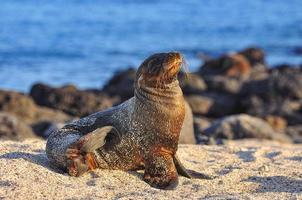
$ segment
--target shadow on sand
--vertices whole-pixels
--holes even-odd
[[[44,150],[39,150],[34,152],[38,152],[36,153],[16,152],[14,152],[6,153],[2,155],[0,155],[0,159],[22,159],[29,162],[39,165],[51,171],[64,175],[69,176],[68,174],[64,172],[64,170],[58,168],[51,164],[48,159]],[[143,174],[143,172],[141,171],[128,171],[128,173],[132,175],[137,177],[142,180]],[[99,174],[98,176],[94,171],[91,171],[89,172],[92,178],[99,178]],[[137,170],[141,170],[143,169],[139,169]],[[1,183],[0,181],[0,185],[1,187]]]
[[[295,156],[287,158],[289,160],[295,161],[299,161],[302,162],[302,156]]]
[[[254,155],[254,154],[256,150],[254,149],[250,149],[246,151],[240,151],[236,152],[236,155],[244,162],[254,162],[256,159]]]
[[[49,170],[54,172],[63,174],[64,172],[61,170],[53,166],[49,161],[44,151],[43,150],[39,150],[36,154],[32,153],[18,152],[14,152],[6,153],[2,155],[0,155],[0,159],[23,159],[27,161],[41,166],[48,169]]]
[[[302,179],[296,179],[284,176],[272,176],[268,177],[252,176],[247,179],[242,181],[250,182],[259,183],[260,185],[258,189],[256,191],[257,193],[274,192],[278,192],[297,193],[302,193]]]

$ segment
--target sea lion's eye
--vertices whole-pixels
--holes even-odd
[[[154,75],[158,75],[160,73],[161,69],[160,65],[159,64],[158,60],[152,60],[148,62],[148,73]]]

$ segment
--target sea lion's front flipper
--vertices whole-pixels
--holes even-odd
[[[69,146],[66,152],[68,173],[72,176],[79,176],[89,170],[92,170],[98,167],[98,165],[95,159],[94,152],[96,149],[101,148],[105,144],[107,139],[114,138],[114,141],[120,141],[120,136],[118,131],[112,126],[105,126],[97,129],[92,132],[85,135],[75,142]]]
[[[194,178],[203,179],[207,179],[211,180],[215,178],[214,176],[209,175],[191,170],[186,169],[182,163],[181,162],[177,155],[176,154],[173,156],[173,160],[178,173],[178,174],[191,179]]]
[[[151,186],[156,188],[169,190],[174,189],[175,189],[178,184],[178,176],[176,168],[175,168],[172,156],[164,153],[162,152],[152,152],[147,158],[145,161],[145,167],[144,180]]]

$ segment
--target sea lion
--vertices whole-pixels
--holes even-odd
[[[176,52],[162,53],[155,54],[147,58],[140,66],[136,74],[135,85],[135,93],[134,97],[115,107],[93,114],[67,125],[51,134],[47,141],[46,150],[47,155],[50,161],[56,165],[66,169],[71,176],[78,176],[87,171],[97,168],[126,170],[136,170],[145,167],[144,180],[152,186],[159,188],[172,188],[176,186],[178,182],[178,173],[187,177],[191,177],[189,173],[184,169],[176,155],[179,136],[185,115],[185,105],[182,91],[177,80],[177,75],[181,68],[183,61],[181,54]]]

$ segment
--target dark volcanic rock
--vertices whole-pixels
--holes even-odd
[[[287,135],[289,135],[293,140],[293,142],[298,143],[302,143],[302,125],[298,125],[294,126],[291,126],[287,127],[286,131],[285,131]]]
[[[203,133],[205,129],[211,126],[211,120],[205,117],[195,116],[194,119],[194,130],[196,139],[198,144],[202,143],[203,144],[209,144],[209,137],[205,136]]]
[[[107,93],[112,96],[119,96],[121,99],[121,101],[124,101],[134,96],[134,83],[136,75],[136,70],[133,68],[129,68],[129,69],[122,71],[117,72],[108,82],[103,88],[103,91]]]
[[[202,77],[211,76],[221,75],[225,76],[234,77],[245,79],[249,77],[251,69],[251,66],[249,62],[243,55],[237,54],[233,54],[229,55],[225,55],[215,59],[206,60],[204,64],[199,68],[198,74],[202,76]]]
[[[46,138],[49,137],[44,134],[46,130],[47,131],[49,128],[50,127],[51,127],[53,123],[49,121],[43,121],[36,123],[32,124],[32,129],[36,135],[40,136],[41,137]]]
[[[43,138],[47,139],[51,133],[61,128],[66,124],[62,123],[58,123],[47,121],[40,121],[42,122],[38,122],[32,125],[32,128],[35,134]]]
[[[207,115],[209,112],[214,103],[213,99],[199,95],[188,95],[190,96],[186,96],[185,98],[189,104],[192,109],[193,113],[199,115]]]
[[[216,75],[218,76],[214,76],[206,77],[204,79],[208,87],[208,91],[221,92],[233,94],[238,94],[240,91],[243,84],[243,80],[238,78]]]
[[[267,68],[264,65],[265,65],[265,53],[261,48],[255,47],[251,47],[244,49],[238,52],[240,54],[246,57],[249,62],[250,63],[252,67],[259,65],[262,65],[265,67],[263,69]]]
[[[253,115],[264,117],[268,115],[274,115],[284,117],[288,122],[291,125],[302,123],[302,89],[302,74],[300,69],[276,68],[278,69],[272,69],[270,76],[265,79],[246,82],[242,88],[240,94],[241,98],[240,102],[241,106],[243,112]]]
[[[237,113],[237,106],[236,108],[237,102],[237,97],[233,95],[225,94],[221,93],[207,92],[209,93],[205,93],[202,95],[190,95],[185,97],[191,107],[194,114],[198,115],[202,115],[210,117],[220,117],[225,116],[231,114]]]
[[[250,48],[242,49],[244,50],[237,52],[240,54],[244,56],[249,62],[251,66],[251,70],[250,79],[255,80],[257,80],[265,78],[269,75],[267,71],[268,71],[268,68],[265,61],[265,55],[264,51],[260,48],[256,47],[248,47]]]
[[[284,118],[277,116],[269,115],[265,117],[265,121],[276,131],[280,132],[284,132],[287,127],[287,122]]]
[[[246,112],[252,115],[258,116],[263,118],[269,115],[273,115],[278,116],[285,118],[289,125],[301,124],[302,120],[301,103],[292,101],[287,99],[278,98],[265,101],[262,99],[256,96],[252,96],[252,97],[248,99],[248,98],[243,101],[242,100],[242,105],[244,105]]]
[[[261,80],[251,81],[246,83],[241,91],[245,94],[251,94],[259,96],[263,98],[267,98],[274,97],[274,95],[278,95],[283,97],[287,97],[291,98],[300,99],[302,98],[302,92],[300,89],[302,85],[302,70],[298,68],[290,67],[286,65],[284,66],[279,66],[275,68],[269,70],[270,76],[266,78]]]
[[[262,119],[243,114],[239,114],[241,115],[236,115],[230,116],[214,121],[211,126],[204,131],[205,135],[218,141],[218,142],[224,139],[237,139],[250,138],[267,139],[276,140],[284,142],[290,142],[291,140],[285,135],[277,132],[273,130],[271,126]]]
[[[270,88],[271,92],[274,92],[281,96],[291,98],[298,99],[302,99],[302,89],[301,91],[302,85],[302,72],[298,73],[300,71],[298,70],[292,69],[292,71],[290,70],[277,70],[279,69],[272,71],[272,73],[268,79],[268,84],[272,87]]]
[[[35,123],[38,121],[46,121],[63,122],[67,121],[71,118],[62,112],[42,107],[36,105],[32,99],[28,96],[17,92],[0,90],[0,111],[6,112],[17,117],[20,121],[21,120],[26,123],[30,124]]]
[[[265,61],[265,55],[264,51],[260,48],[254,47],[250,47],[238,52],[221,56],[217,58],[206,58],[204,63],[199,70],[198,73],[200,75],[204,78],[210,80],[207,76],[215,76],[220,75],[218,76],[234,77],[239,78],[243,80],[247,80],[249,78],[255,80],[267,77],[268,76],[267,67]]]
[[[117,100],[109,97],[105,94],[99,91],[85,90],[82,91],[73,86],[69,85],[59,88],[55,88],[39,83],[34,85],[31,90],[30,94],[38,105],[44,106],[59,110],[74,116],[85,116],[94,112],[106,109],[112,106]]]
[[[185,95],[194,94],[200,94],[207,89],[207,86],[204,81],[201,77],[195,74],[191,73],[186,73],[188,74],[183,73],[179,73],[178,80],[179,78],[180,85]]]
[[[194,127],[195,133],[200,134],[207,128],[210,127],[212,122],[210,121],[213,121],[208,118],[199,116],[195,116],[194,119]]]
[[[9,113],[0,112],[0,139],[20,140],[22,140],[27,138],[31,138],[35,137],[35,135],[30,127],[25,123],[13,116],[8,114]]]
[[[277,65],[270,69],[269,68],[269,72],[271,72],[271,73],[275,71],[287,73],[302,73],[302,65],[298,65],[284,64],[279,64],[281,65]]]
[[[7,112],[19,117],[19,118],[28,122],[34,120],[35,116],[36,107],[32,99],[25,95],[16,92],[0,90],[0,111],[2,111]]]

